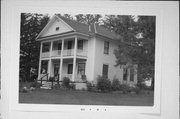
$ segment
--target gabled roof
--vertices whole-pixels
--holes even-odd
[[[90,35],[95,34],[103,36],[109,38],[117,40],[117,39],[121,39],[121,36],[117,34],[114,32],[112,32],[108,30],[103,27],[98,25],[99,24],[94,23],[96,24],[89,25],[82,23],[76,21],[71,19],[66,18],[58,14],[55,15],[57,16],[65,22],[70,26],[77,32],[78,32]]]
[[[96,23],[91,25],[86,24],[78,22],[74,20],[70,19],[64,17],[59,14],[55,14],[51,20],[50,19],[50,23],[51,21],[54,17],[56,17],[62,20],[68,25],[72,28],[72,32],[77,32],[82,33],[88,35],[98,35],[108,38],[115,40],[121,39],[121,36],[117,34],[116,33],[106,29],[104,27],[100,26],[97,24]],[[38,39],[41,33],[40,33],[36,39]],[[46,27],[42,30],[45,30],[47,26],[46,24]],[[64,32],[63,34],[65,34]]]

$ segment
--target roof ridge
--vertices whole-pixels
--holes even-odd
[[[61,18],[63,18],[67,20],[74,21],[72,22],[81,23],[79,24],[90,26],[88,24],[76,21],[77,20],[67,18],[59,14],[54,14]]]

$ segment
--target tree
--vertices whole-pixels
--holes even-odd
[[[41,14],[21,13],[21,26],[20,43],[20,77],[23,78],[24,78],[24,80],[30,81],[30,77],[32,69],[34,69],[37,71],[38,71],[39,55],[40,43],[36,41],[35,40],[37,36],[47,23],[49,20],[49,18],[46,14],[45,16]]]
[[[102,16],[98,14],[93,15],[91,14],[82,15],[84,14],[77,14],[79,15],[75,15],[76,19],[76,21],[90,25],[96,23],[100,23],[100,18],[102,18]]]
[[[104,27],[113,31],[114,31],[122,36],[122,39],[118,41],[121,42],[119,47],[118,49],[114,51],[114,53],[117,59],[116,62],[116,66],[121,65],[127,65],[131,66],[134,64],[138,64],[138,79],[139,83],[141,83],[143,78],[144,79],[150,77],[154,78],[154,73],[155,53],[155,17],[153,16],[123,16],[117,15],[119,16],[112,15],[108,15],[110,16],[106,16],[106,18],[104,21]]]

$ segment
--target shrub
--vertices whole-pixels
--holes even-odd
[[[112,81],[112,90],[115,91],[120,90],[120,81],[116,78],[115,77]]]
[[[39,88],[43,85],[40,84],[42,83],[34,82],[30,85],[30,87]]]
[[[87,82],[86,85],[87,85],[87,89],[88,91],[92,91],[93,86],[91,82]]]
[[[108,79],[104,77],[100,76],[97,78],[97,89],[101,91],[102,92],[110,92],[111,90],[111,81]]]
[[[120,86],[120,90],[124,92],[122,93],[126,93],[125,94],[129,92],[130,92],[130,88],[129,85],[125,84],[121,84]]]
[[[137,94],[141,93],[140,92],[140,88],[136,86],[135,88],[134,86],[134,90],[136,93]]]
[[[49,77],[49,81],[52,82],[53,81],[54,82],[55,81],[55,77]]]
[[[30,90],[26,87],[23,87],[21,92],[24,93],[28,93],[29,91]]]
[[[71,87],[70,86],[70,79],[68,77],[64,77],[62,82],[62,86],[63,86],[67,88]]]
[[[82,75],[82,77],[81,75],[82,81],[87,81],[87,79],[86,75]]]
[[[72,83],[68,85],[70,86],[67,88],[74,90],[75,90],[75,85],[76,84]]]

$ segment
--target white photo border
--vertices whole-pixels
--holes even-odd
[[[153,113],[160,114],[161,100],[161,72],[162,48],[162,19],[163,13],[161,9],[157,8],[151,9],[140,7],[130,6],[126,7],[125,4],[116,4],[112,2],[113,5],[107,7],[108,2],[101,3],[101,4],[89,2],[89,4],[86,2],[57,2],[59,5],[55,4],[48,6],[50,4],[44,4],[37,2],[35,6],[32,2],[23,2],[19,3],[15,3],[12,7],[12,26],[10,26],[11,30],[10,32],[11,36],[11,40],[10,49],[12,54],[10,62],[12,69],[10,69],[11,73],[10,78],[14,80],[9,81],[10,85],[10,108],[17,111],[29,111],[34,112],[38,111],[47,112],[79,112],[83,111],[90,112],[97,112],[97,110],[100,112],[112,112],[123,113],[128,111],[128,113]],[[20,17],[21,13],[58,13],[81,14],[79,13],[86,14],[88,13],[93,14],[103,14],[126,15],[139,15],[152,16],[156,16],[156,36],[155,40],[156,44],[155,61],[155,79],[154,102],[154,106],[113,106],[91,105],[71,105],[39,104],[20,104],[19,101],[19,63],[20,29]]]

